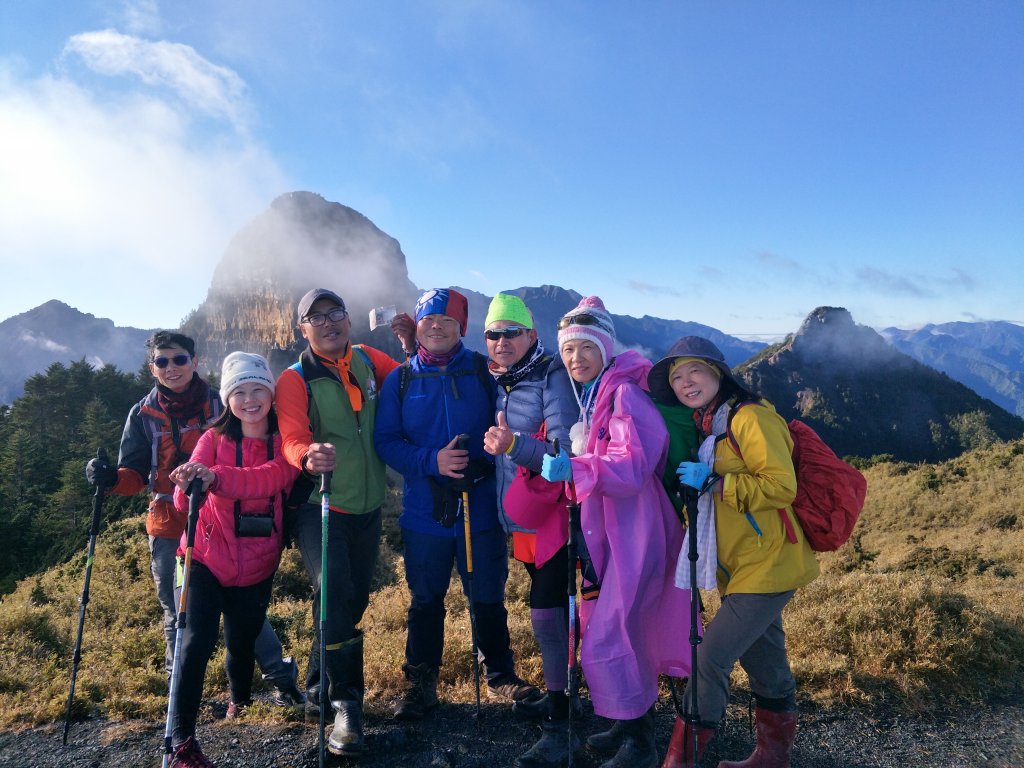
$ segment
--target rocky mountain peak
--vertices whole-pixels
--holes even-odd
[[[210,368],[215,368],[226,353],[238,349],[265,354],[276,370],[293,361],[303,344],[296,325],[295,308],[298,299],[311,288],[327,287],[345,299],[353,324],[352,338],[387,350],[398,345],[389,332],[378,331],[371,337],[367,315],[372,307],[393,303],[406,308],[414,306],[417,290],[408,277],[406,259],[397,240],[384,233],[360,212],[311,192],[298,191],[281,195],[263,212],[236,234],[215,270],[206,300],[183,324],[184,331],[195,337]]]
[[[890,365],[909,362],[909,358],[898,353],[875,331],[869,327],[857,325],[846,308],[821,306],[809,313],[796,333],[787,340],[777,354],[792,354],[801,365],[829,363],[860,368],[881,364]]]

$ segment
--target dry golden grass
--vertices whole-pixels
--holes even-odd
[[[882,464],[868,469],[869,498],[853,539],[838,552],[821,555],[823,576],[798,594],[784,616],[791,659],[802,693],[825,705],[893,706],[904,711],[927,711],[957,703],[1021,694],[1024,683],[1024,565],[1024,441],[979,450],[941,465]],[[97,548],[76,693],[76,713],[95,712],[114,719],[162,719],[166,706],[159,613],[148,572],[148,555],[141,518],[116,524],[102,533]],[[85,552],[68,564],[26,580],[0,603],[0,727],[38,724],[63,718],[84,572]],[[364,623],[368,708],[386,710],[401,690],[407,602],[396,517],[398,494],[392,491],[374,592]],[[307,580],[295,550],[288,550],[279,571],[270,618],[287,649],[305,666],[312,634]],[[474,695],[466,603],[456,578],[449,593],[441,690],[447,700],[469,702]],[[511,562],[507,601],[511,633],[521,675],[538,683],[541,669],[526,607],[527,580],[521,564]],[[208,667],[207,696],[227,699],[222,649]],[[271,721],[288,716],[267,706],[253,711]],[[705,595],[710,615],[718,605],[717,594]],[[733,683],[742,688],[746,681],[737,667]]]

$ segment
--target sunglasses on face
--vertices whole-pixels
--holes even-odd
[[[510,326],[503,329],[485,330],[485,339],[492,341],[497,341],[503,338],[511,340],[517,338],[529,329],[517,326]]]
[[[561,330],[571,325],[582,325],[586,326],[601,325],[601,321],[593,315],[582,314],[570,316],[561,318],[558,323],[558,329]]]
[[[166,368],[172,361],[175,366],[180,367],[187,365],[192,358],[186,354],[179,354],[172,357],[158,356],[153,359],[153,363],[157,368],[162,369]]]
[[[303,321],[315,327],[323,326],[328,320],[333,323],[340,322],[344,320],[349,315],[346,309],[337,308],[326,313],[315,313],[306,316]]]

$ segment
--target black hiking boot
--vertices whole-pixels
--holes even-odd
[[[352,700],[332,701],[335,714],[334,724],[327,743],[327,750],[335,755],[348,756],[361,754],[364,749],[363,718],[362,706],[361,702]]]
[[[306,697],[298,687],[297,682],[299,668],[292,657],[286,657],[282,660],[288,665],[288,674],[282,678],[267,679],[273,687],[271,694],[271,700],[274,705],[281,707],[302,707],[306,702]]]
[[[588,752],[601,756],[610,756],[615,754],[621,745],[624,737],[623,727],[624,721],[613,720],[610,728],[604,731],[593,734],[586,739],[586,748]]]
[[[534,720],[539,721],[546,717],[549,711],[550,703],[549,699],[552,695],[565,696],[564,691],[559,690],[554,692],[550,691],[535,699],[525,699],[514,702],[512,709],[512,713],[519,718],[525,720]],[[583,717],[583,706],[581,698],[577,695],[572,698],[572,712],[574,718]],[[613,748],[608,754],[614,753]]]
[[[600,768],[658,768],[658,756],[654,733],[653,708],[639,718],[622,722],[623,739],[619,749],[612,758],[601,764]]]
[[[437,682],[437,671],[430,668],[427,664],[415,665],[403,664],[403,671],[410,684],[395,710],[395,717],[400,720],[420,720],[430,711],[437,707],[438,701],[436,688]]]
[[[543,735],[530,749],[516,760],[514,768],[559,768],[568,764],[570,754],[578,754],[581,750],[582,744],[575,730],[570,737],[569,728],[569,701],[563,692],[548,693],[545,699],[547,703],[547,712],[541,725]]]

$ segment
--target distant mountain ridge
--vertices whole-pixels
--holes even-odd
[[[897,350],[873,329],[855,324],[849,312],[843,308],[819,307],[806,318],[798,331],[779,344],[772,345],[736,370],[737,375],[757,392],[771,400],[786,419],[798,417],[812,425],[837,453],[868,456],[888,454],[900,460],[933,462],[948,459],[993,439],[1010,440],[1024,436],[1024,421],[982,397],[964,385]]]
[[[796,333],[777,346],[741,340],[699,323],[613,314],[619,348],[634,348],[654,361],[681,335],[703,335],[717,343],[731,366],[735,366],[788,417],[798,415],[814,424],[838,452],[866,456],[884,452],[909,460],[945,458],[984,436],[1007,439],[1020,433],[1022,422],[941,373],[917,363],[871,329],[856,325],[846,309],[821,307],[813,311]],[[217,371],[226,352],[239,349],[265,354],[277,372],[293,362],[304,345],[293,312],[298,298],[314,285],[334,288],[345,298],[353,323],[353,341],[368,343],[399,357],[399,345],[387,328],[369,331],[368,314],[374,306],[391,305],[410,313],[421,289],[411,282],[401,245],[357,211],[308,191],[283,194],[234,236],[216,269],[205,301],[185,318],[180,329],[196,339],[203,372]],[[123,370],[136,370],[143,361],[143,346],[150,330],[122,328],[54,301],[0,323],[0,350],[8,363],[0,375],[3,399],[10,403],[19,393],[25,378],[55,362],[85,359],[96,365],[111,362]],[[990,370],[991,389],[1006,399],[1021,395],[1020,382],[1024,366],[1017,326],[972,334],[972,324],[956,324],[958,333],[932,332],[919,337],[887,328],[888,336],[918,355],[932,354],[929,343],[939,339],[948,345],[943,360],[972,359],[975,367]],[[580,300],[581,294],[554,285],[503,288],[524,298],[533,311],[539,334],[549,349],[556,349],[556,321]],[[468,346],[483,351],[482,326],[491,297],[462,287],[471,305]],[[44,331],[60,327],[59,343]]]
[[[151,334],[150,330],[115,326],[112,320],[81,312],[58,300],[51,300],[35,308],[0,322],[0,358],[4,361],[0,369],[0,403],[10,403],[22,393],[25,380],[33,374],[44,372],[50,365],[84,359],[95,369],[109,363],[126,372],[138,370],[145,361],[144,343]]]
[[[1024,326],[1004,321],[982,321],[929,324],[918,330],[885,329],[880,332],[893,346],[929,366],[943,372],[1009,411],[1024,417]]]

